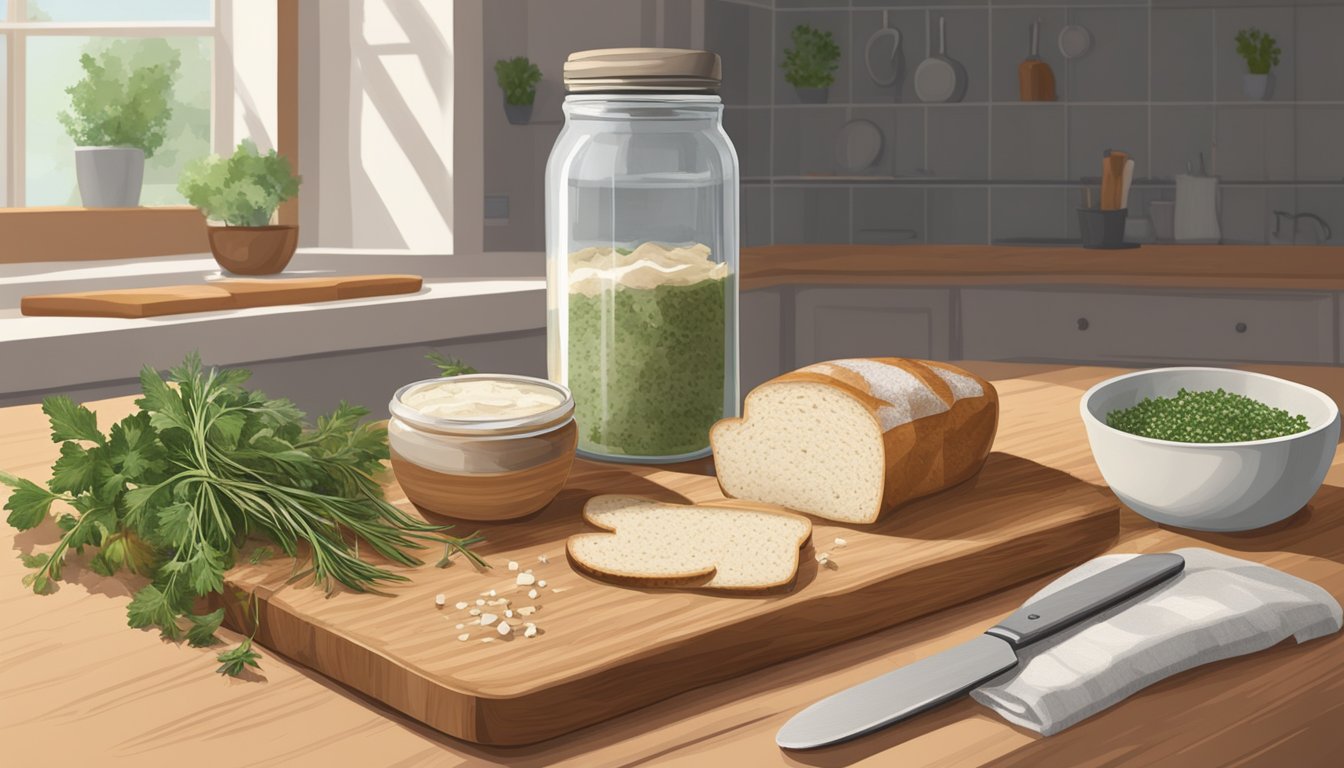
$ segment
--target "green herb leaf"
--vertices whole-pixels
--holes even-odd
[[[21,553],[19,557],[24,566],[30,568],[39,568],[47,563],[50,557],[48,553],[25,554]]]
[[[43,401],[42,410],[50,419],[52,442],[62,442],[70,440],[92,442],[100,445],[104,444],[104,437],[97,427],[96,415],[84,406],[75,404],[69,397],[61,395],[47,397]]]
[[[202,647],[212,645],[220,641],[215,636],[215,632],[219,629],[224,617],[224,610],[221,608],[207,614],[199,615],[188,614],[187,618],[191,624],[186,633],[186,638],[189,644],[194,647]]]
[[[150,414],[140,412],[127,417],[111,428],[107,459],[125,480],[138,483],[148,480],[164,469],[161,450],[157,444],[157,437],[150,423]]]
[[[48,515],[51,504],[58,496],[28,480],[0,471],[0,482],[13,489],[3,509],[10,510],[7,520],[8,524],[19,530],[26,530],[36,527]]]
[[[170,604],[168,597],[158,586],[150,584],[135,593],[128,607],[128,625],[133,628],[158,627],[163,635],[173,640],[179,640],[183,632],[176,622],[177,612]]]
[[[195,510],[188,504],[180,502],[165,506],[158,510],[156,516],[157,523],[156,536],[161,543],[176,548],[184,547],[192,538],[196,519]]]
[[[451,377],[462,375],[474,374],[478,372],[475,368],[456,358],[447,357],[436,351],[426,355],[426,359],[431,361],[439,370],[441,377]]]
[[[260,669],[257,661],[261,655],[252,651],[252,639],[246,637],[238,647],[218,654],[216,659],[222,664],[217,670],[218,674],[236,677],[244,671],[245,665]]]
[[[99,448],[87,449],[74,442],[63,442],[60,449],[61,456],[53,465],[53,475],[47,486],[55,493],[68,492],[74,494],[80,494],[92,488],[96,479]]]

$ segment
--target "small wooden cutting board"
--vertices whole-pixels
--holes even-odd
[[[361,275],[324,278],[262,279],[227,279],[204,285],[188,285],[27,296],[21,299],[21,313],[27,316],[61,316],[138,318],[207,311],[309,303],[418,292],[423,284],[422,277],[411,275]]]
[[[576,462],[567,487],[553,503],[532,517],[508,523],[478,524],[419,514],[389,477],[388,500],[415,515],[455,525],[459,535],[481,529],[488,540],[475,548],[494,568],[481,573],[459,559],[449,568],[396,569],[410,580],[390,587],[391,597],[340,592],[329,598],[308,583],[288,584],[294,564],[285,558],[235,567],[225,577],[227,622],[247,634],[254,626],[241,607],[257,595],[257,642],[449,735],[482,744],[515,745],[536,742],[630,711],[687,690],[825,648],[1079,563],[1107,548],[1118,534],[1118,504],[1099,490],[1062,472],[1009,454],[993,453],[980,475],[948,491],[903,507],[876,525],[849,527],[817,520],[794,586],[751,598],[696,591],[621,588],[581,575],[566,562],[565,539],[590,528],[580,519],[583,502],[600,493],[639,494],[676,502],[727,503],[713,477],[648,467]],[[538,607],[525,621],[535,622],[541,632],[532,639],[473,624],[476,602],[508,598],[510,604],[478,607],[502,617],[506,608]],[[537,585],[517,586],[517,573],[530,569]],[[819,567],[815,554],[828,551],[834,567]],[[441,609],[434,604],[439,593],[447,600]]]

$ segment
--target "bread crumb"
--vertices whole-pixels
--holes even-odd
[[[537,628],[535,624],[531,623],[527,623],[525,626],[524,635],[525,637],[530,638],[537,636]]]
[[[482,626],[488,626],[495,623],[499,617],[495,614],[491,613],[483,613],[480,619]]]
[[[519,609],[516,613],[521,616],[528,616],[536,612],[537,608],[536,606],[526,606]]]
[[[469,633],[463,633],[458,635],[457,639],[460,641],[467,641],[470,637]]]
[[[507,623],[501,622],[497,629],[498,633],[502,636],[508,636],[512,630],[511,626]]]
[[[529,590],[527,594],[528,597],[535,600],[538,596],[538,591],[534,588]]]
[[[834,546],[837,548],[842,548],[846,546],[848,542],[843,538],[837,536],[834,540]]]
[[[480,599],[478,598],[475,602],[476,606],[481,606],[485,605],[485,601],[484,599]]]
[[[462,623],[457,623],[455,626],[456,629],[462,629],[466,626]]]
[[[470,616],[478,616],[483,612],[478,608],[474,608],[469,611]]]
[[[829,562],[830,556],[828,552],[818,552],[815,558],[817,562],[824,565]]]
[[[505,609],[504,614],[506,618],[512,618],[514,615],[514,611],[510,610],[506,610]]]
[[[529,572],[519,573],[516,579],[516,584],[520,586],[529,586],[535,583],[536,581],[535,577]]]
[[[455,607],[460,610],[467,608],[469,604],[464,601],[460,601],[455,604]]]
[[[494,638],[488,637],[486,637],[481,639],[482,644],[483,643],[488,643],[493,642]]]
[[[443,607],[446,603],[446,596],[442,593],[438,593],[435,598],[435,604],[439,607]]]
[[[515,561],[508,561],[507,565],[508,571],[517,571],[519,568],[519,564]]]
[[[538,580],[537,585],[537,586],[541,588],[546,588],[547,584],[546,580],[542,579],[543,580]]]
[[[542,564],[548,564],[550,558],[546,554],[538,555],[538,561]]]
[[[560,593],[568,590],[570,588],[564,588],[559,587],[555,588],[552,588],[551,592],[556,593]]]

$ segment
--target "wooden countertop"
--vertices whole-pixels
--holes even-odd
[[[126,627],[125,607],[138,583],[98,576],[72,559],[59,592],[39,598],[25,590],[17,554],[55,541],[51,522],[22,534],[0,525],[0,588],[5,619],[0,630],[0,738],[14,763],[58,765],[241,765],[292,766],[372,765],[432,766],[778,765],[1040,766],[1129,765],[1209,766],[1238,764],[1313,765],[1344,746],[1344,634],[1296,646],[1291,641],[1265,652],[1192,670],[1136,694],[1117,706],[1047,740],[1008,724],[967,698],[885,731],[826,751],[783,754],[773,744],[774,733],[794,712],[824,696],[972,637],[1014,609],[1046,580],[1029,583],[818,653],[681,695],[613,720],[534,746],[504,749],[475,747],[431,731],[264,650],[261,673],[245,680],[215,676],[214,651],[178,646]],[[1344,598],[1344,455],[1338,452],[1325,485],[1305,511],[1265,531],[1228,535],[1184,533],[1158,527],[1126,511],[1113,551],[1161,551],[1203,545],[1293,571]],[[1077,413],[1077,399],[1089,385],[1121,371],[1103,368],[987,363],[967,365],[995,382],[1002,396],[1002,420],[995,446],[1100,484]],[[58,453],[37,405],[0,409],[0,469],[44,481]],[[1259,370],[1314,385],[1344,403],[1344,368],[1256,366]],[[93,403],[103,426],[132,409],[130,397]],[[223,631],[225,642],[237,643],[238,635]]]
[[[1130,250],[1090,250],[1079,247],[1045,247],[950,245],[820,245],[774,245],[742,249],[741,284],[744,290],[794,284],[888,284],[910,286],[939,285],[1017,285],[1036,284],[1190,288],[1218,288],[1344,291],[1344,247],[1324,246],[1146,245]]]

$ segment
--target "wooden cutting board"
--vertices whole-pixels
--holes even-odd
[[[400,569],[411,581],[390,588],[391,597],[340,592],[329,598],[308,583],[286,584],[294,564],[285,558],[234,568],[226,577],[226,619],[233,628],[250,633],[253,624],[240,607],[255,593],[260,624],[257,642],[449,735],[483,744],[518,745],[553,737],[691,689],[821,649],[1080,563],[1108,547],[1118,534],[1118,510],[1114,499],[1065,473],[1011,455],[994,452],[979,476],[943,494],[913,503],[873,526],[852,528],[817,520],[794,588],[761,596],[737,597],[705,592],[620,588],[577,574],[566,561],[564,540],[589,528],[579,519],[583,502],[600,492],[642,494],[673,501],[725,502],[713,477],[645,467],[577,462],[566,489],[550,506],[526,520],[481,526],[488,540],[476,548],[494,567],[483,573],[460,561],[447,568]],[[501,638],[493,629],[468,624],[475,601],[509,597],[513,609],[534,604],[539,636]],[[511,559],[547,584],[533,600],[506,566]],[[387,487],[391,502],[413,511],[394,482]],[[814,557],[828,550],[835,567],[820,567]],[[456,532],[469,534],[478,524],[458,521]],[[442,593],[448,604],[436,609],[435,595]],[[502,615],[502,605],[482,608]]]
[[[323,278],[264,279],[226,279],[203,285],[188,285],[27,296],[21,299],[21,313],[28,316],[62,316],[139,318],[196,312],[319,302],[418,292],[422,286],[422,277],[411,275],[361,275]]]

